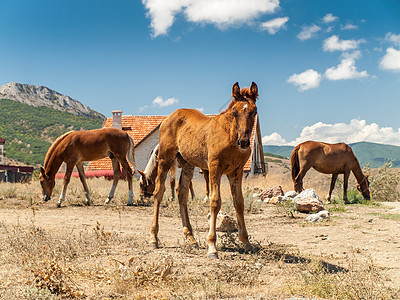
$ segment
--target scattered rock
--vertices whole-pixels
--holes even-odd
[[[290,191],[286,192],[284,196],[290,198],[294,198],[298,195],[297,192],[293,191]]]
[[[296,202],[299,199],[315,198],[321,200],[317,193],[316,193],[314,189],[310,188],[303,191],[301,193],[294,197],[294,201]]]
[[[272,204],[276,204],[284,202],[289,200],[291,199],[284,196],[274,196],[276,197],[269,198],[265,198],[264,201],[266,203]]]
[[[293,199],[297,211],[302,212],[308,213],[311,212],[318,212],[324,210],[323,202],[315,191],[315,190],[311,189],[307,189],[302,192],[295,197]]]
[[[284,194],[284,193],[281,186],[273,186],[273,187],[266,189],[259,194],[260,199],[263,200],[266,198],[272,198],[278,196],[283,196]]]
[[[216,227],[216,231],[223,232],[234,232],[238,230],[238,227],[236,219],[228,215],[221,212],[219,212],[217,216]],[[207,217],[210,223],[211,214],[209,213]]]
[[[319,199],[310,197],[311,198],[299,199],[295,200],[295,206],[297,211],[306,213],[313,212],[318,212],[324,210],[323,202]]]
[[[325,219],[329,219],[330,218],[330,214],[329,211],[325,210],[323,210],[319,212],[311,215],[306,218],[306,221],[311,222],[319,222]]]

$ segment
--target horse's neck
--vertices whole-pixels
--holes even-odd
[[[355,166],[352,170],[353,173],[356,178],[357,182],[360,184],[363,180],[365,176],[364,175],[361,168],[359,163],[357,159],[355,157],[356,161]]]
[[[50,178],[54,178],[59,169],[60,168],[63,161],[62,159],[57,156],[58,155],[52,154],[54,155],[51,155],[45,166],[45,172]]]

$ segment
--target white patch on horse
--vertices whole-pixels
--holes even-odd
[[[247,104],[246,103],[243,107],[243,111],[247,108]]]

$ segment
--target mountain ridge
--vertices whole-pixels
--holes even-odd
[[[82,116],[90,116],[99,117],[105,119],[105,116],[100,113],[93,110],[79,101],[68,96],[60,93],[45,86],[39,85],[23,84],[15,82],[8,82],[8,83],[0,87],[0,98],[12,100],[32,106],[44,106]]]
[[[43,86],[26,85],[17,83],[9,83],[0,87],[0,137],[5,139],[4,152],[5,157],[15,161],[31,165],[37,166],[42,164],[46,153],[51,144],[57,137],[66,132],[72,130],[88,130],[97,128],[101,128],[105,120],[105,116],[91,109],[87,106],[76,100]]]

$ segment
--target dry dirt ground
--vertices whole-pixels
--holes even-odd
[[[295,214],[295,218],[287,217],[284,208],[262,203],[255,214],[246,214],[246,221],[255,253],[243,254],[235,234],[219,234],[220,259],[216,260],[207,260],[205,240],[208,226],[206,215],[192,215],[191,220],[200,249],[190,249],[185,243],[179,216],[172,214],[178,210],[162,214],[160,221],[160,234],[161,248],[153,251],[147,248],[148,233],[152,220],[152,207],[103,206],[99,204],[91,207],[67,206],[57,209],[54,203],[38,204],[33,208],[14,205],[0,209],[0,237],[2,241],[1,256],[0,287],[3,291],[22,287],[32,276],[24,275],[23,269],[27,267],[34,270],[35,266],[25,262],[16,265],[3,253],[8,251],[7,247],[18,247],[13,244],[4,243],[4,239],[12,239],[12,232],[25,230],[40,231],[56,240],[66,240],[65,246],[75,248],[84,238],[97,240],[97,245],[86,249],[97,253],[75,253],[78,259],[71,258],[71,269],[80,274],[73,279],[74,288],[89,298],[200,298],[273,298],[308,297],[308,292],[291,291],[290,282],[297,280],[293,265],[318,260],[327,273],[346,273],[354,264],[369,276],[366,268],[376,268],[380,276],[368,280],[379,280],[383,286],[396,289],[400,288],[400,203],[386,203],[380,206],[352,205],[338,211],[331,210],[331,219],[317,224],[306,223],[304,214]],[[140,272],[146,272],[155,285],[148,283],[139,284],[131,291],[121,283],[115,284],[119,280],[123,280],[123,274],[114,275],[125,266],[116,261],[127,264],[130,257],[132,262],[130,280],[138,280]],[[60,247],[57,242],[48,242],[41,240],[42,247]],[[85,246],[80,246],[72,251],[85,251]],[[185,294],[182,284],[191,294]],[[168,286],[175,280],[177,286]],[[37,233],[31,232],[33,241]],[[60,266],[69,264],[64,261]],[[359,278],[360,282],[367,279]]]
[[[278,184],[287,192],[292,186],[287,164],[271,164],[267,177],[256,180],[245,180],[243,186],[246,204],[245,220],[254,252],[244,254],[236,233],[218,233],[219,260],[211,260],[206,257],[207,216],[208,206],[200,197],[205,183],[201,178],[194,181],[199,198],[189,201],[189,213],[199,249],[190,248],[184,239],[177,201],[165,201],[161,211],[159,236],[160,248],[155,250],[149,249],[148,244],[153,208],[141,206],[125,207],[126,183],[122,182],[118,187],[115,200],[108,206],[102,205],[111,185],[108,181],[98,179],[87,182],[92,191],[94,206],[82,207],[83,193],[78,179],[72,179],[63,208],[56,208],[56,199],[60,193],[61,181],[57,181],[54,199],[44,204],[40,199],[40,188],[37,180],[30,184],[18,185],[0,184],[0,299],[58,299],[62,298],[111,299],[338,299],[400,299],[400,202],[382,203],[375,205],[327,205],[331,215],[330,220],[314,223],[305,222],[306,214],[296,213],[291,217],[288,207],[258,202],[252,196],[255,187],[265,188]],[[311,172],[306,179],[305,188],[314,187],[320,195],[326,194],[330,179]],[[235,216],[230,201],[228,184],[222,183],[223,211]]]

